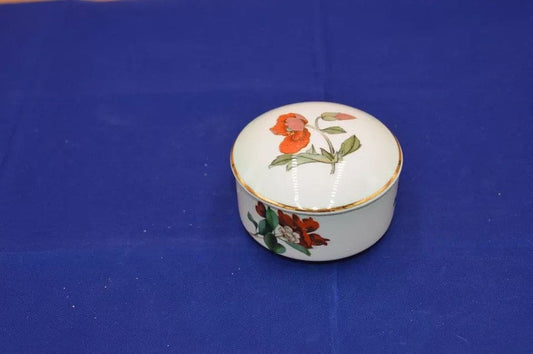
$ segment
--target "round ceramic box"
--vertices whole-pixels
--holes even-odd
[[[280,107],[263,114],[248,124],[242,131],[236,140],[231,153],[231,166],[236,179],[239,213],[245,229],[260,244],[275,253],[291,258],[310,261],[326,261],[347,257],[363,251],[379,240],[389,227],[393,216],[399,176],[402,168],[402,151],[396,138],[379,120],[360,110],[344,105],[327,102],[303,102]]]

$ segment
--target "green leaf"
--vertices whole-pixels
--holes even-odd
[[[284,253],[286,250],[286,248],[281,244],[277,243],[273,250],[275,253],[280,254]]]
[[[270,163],[269,167],[277,166],[282,165],[288,164],[292,160],[293,156],[292,154],[283,154],[278,156]]]
[[[317,162],[327,163],[330,164],[331,162],[328,157],[321,155],[317,154],[302,153],[294,156],[292,163],[289,164],[288,163],[286,167],[287,171],[288,171],[294,167],[304,164],[308,163]]]
[[[264,241],[266,245],[270,250],[274,251],[276,247],[277,244],[278,246],[277,238],[270,232],[268,232],[268,233],[264,235]]]
[[[337,112],[325,112],[321,114],[321,118],[326,121],[334,121],[338,120],[336,118]]]
[[[330,162],[333,162],[335,158],[335,156],[326,150],[322,148],[321,149],[321,154],[327,158]]]
[[[250,212],[248,212],[247,216],[248,218],[253,224],[256,230],[257,230],[258,225],[256,221],[253,218]]]
[[[274,230],[278,225],[278,218],[277,213],[273,211],[269,206],[266,211],[266,219],[268,223],[272,230]]]
[[[286,244],[291,247],[307,255],[307,256],[311,256],[311,254],[309,250],[303,246],[302,245],[288,242],[285,241]]]
[[[339,155],[343,157],[355,151],[360,148],[361,144],[358,138],[354,135],[352,135],[352,136],[345,140],[341,145],[341,147],[339,151]]]
[[[258,225],[258,234],[265,235],[273,231],[266,219],[261,219]]]
[[[346,132],[342,127],[338,126],[331,126],[333,127],[328,127],[320,130],[322,131],[329,134],[337,134],[346,133]]]
[[[275,253],[280,254],[284,253],[287,249],[277,241],[277,239],[273,234],[269,232],[264,236],[264,240],[265,244],[269,249]]]

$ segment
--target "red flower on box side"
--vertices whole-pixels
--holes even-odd
[[[286,214],[280,210],[276,210],[265,204],[259,200],[255,206],[256,213],[262,218],[257,221],[249,211],[247,215],[248,220],[253,224],[254,232],[249,232],[252,236],[263,240],[265,246],[274,253],[281,254],[285,253],[287,245],[308,256],[312,256],[310,250],[314,246],[328,245],[329,239],[324,238],[315,232],[319,227],[319,223],[311,217],[301,219],[298,215],[290,214]]]
[[[255,208],[258,215],[262,216],[260,217],[265,217],[266,215],[266,209],[264,204],[260,202],[259,201]]]
[[[327,242],[331,240],[322,237],[318,234],[312,232],[316,231],[319,227],[319,223],[310,217],[308,218],[300,219],[297,215],[293,214],[292,217],[279,210],[278,211],[279,224],[282,226],[287,226],[291,228],[295,233],[299,234],[299,244],[306,248],[312,248],[312,246],[327,245]]]
[[[306,118],[299,114],[293,113],[287,113],[289,114],[280,115],[274,127],[270,128],[271,132],[277,135],[286,136],[280,144],[279,148],[282,153],[287,154],[292,154],[296,153],[306,146],[310,140],[310,132],[305,126],[308,122]]]

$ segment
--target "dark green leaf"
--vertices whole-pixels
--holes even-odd
[[[283,154],[278,156],[271,162],[272,163],[268,166],[270,167],[288,164],[292,159],[293,155],[291,154]]]
[[[345,156],[355,151],[360,148],[361,144],[358,138],[354,135],[344,141],[341,145],[341,147],[339,151],[340,156],[344,157]]]
[[[258,234],[265,235],[268,233],[272,232],[272,229],[266,219],[262,219],[258,224]]]
[[[346,133],[346,132],[342,127],[338,126],[331,126],[333,127],[328,127],[320,130],[322,131],[329,134],[337,134]]]
[[[277,238],[270,232],[268,232],[268,233],[264,235],[264,241],[266,245],[270,250],[274,251],[276,247],[277,244],[278,246]]]
[[[282,245],[278,243],[277,243],[273,250],[275,253],[280,254],[284,253],[286,250],[286,248]]]
[[[311,254],[309,250],[303,246],[302,245],[288,242],[285,242],[287,245],[307,255],[307,256],[311,256]]]
[[[321,114],[321,118],[326,121],[333,121],[337,120],[336,117],[337,113],[335,112],[325,112]]]
[[[329,161],[330,162],[332,162],[335,158],[335,156],[326,150],[322,148],[321,147],[321,151],[322,155],[326,157]]]
[[[268,223],[272,230],[274,230],[278,225],[278,218],[277,213],[273,211],[269,206],[266,211],[266,219]]]
[[[258,225],[256,221],[253,218],[250,212],[248,212],[247,216],[248,218],[253,224],[256,230],[257,230]]]

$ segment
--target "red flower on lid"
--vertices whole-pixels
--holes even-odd
[[[292,154],[296,153],[306,146],[307,146],[310,140],[310,132],[305,126],[308,122],[306,118],[299,114],[293,113],[287,113],[289,114],[280,115],[274,127],[270,128],[271,132],[277,135],[285,136],[285,139],[281,143],[279,147],[280,151],[285,154]]]

